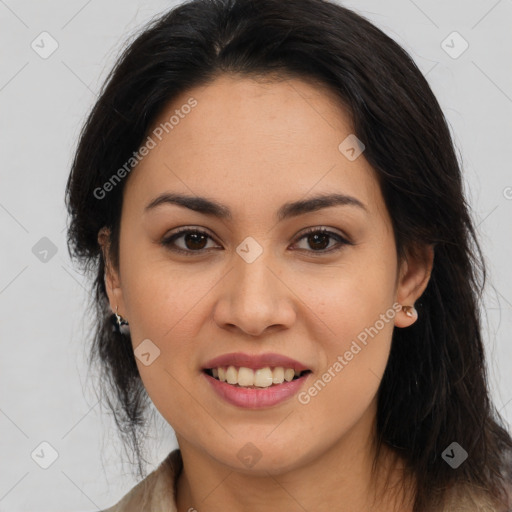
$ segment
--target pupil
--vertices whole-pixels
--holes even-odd
[[[328,242],[329,237],[327,234],[320,234],[316,233],[318,234],[313,234],[309,236],[309,240],[314,239],[315,241],[312,246],[314,248],[320,249],[324,249],[328,246]],[[321,247],[314,247],[316,242],[317,242],[319,237],[321,239],[323,238],[327,243],[321,244],[323,243],[320,243]]]
[[[204,248],[204,243],[206,239],[206,235],[199,233],[190,233],[185,236],[186,243],[187,249],[200,249]],[[310,245],[315,249],[325,249],[329,244],[329,235],[320,233],[310,234],[309,237]]]
[[[201,249],[204,247],[205,235],[204,235],[200,233],[190,233],[185,236],[185,242],[188,249]],[[192,246],[191,246],[189,242],[192,242]],[[201,242],[203,242],[203,244],[201,247]],[[198,246],[194,244],[199,244],[199,246]]]

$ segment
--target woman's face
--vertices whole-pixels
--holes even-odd
[[[373,171],[353,139],[349,118],[330,91],[298,79],[263,83],[251,79],[224,75],[207,86],[191,89],[173,101],[155,123],[146,155],[129,175],[124,192],[120,234],[120,268],[108,276],[110,304],[128,320],[140,374],[151,400],[176,432],[178,440],[237,470],[279,472],[302,465],[344,443],[368,442],[376,411],[376,395],[387,362],[394,325],[402,329],[414,322],[396,304],[412,305],[427,285],[430,264],[410,257],[408,264],[398,265],[391,221]],[[279,384],[288,369],[309,370],[297,380]],[[229,366],[226,378],[246,386],[219,381],[204,370],[213,367],[212,375]],[[189,208],[171,201],[171,195],[188,197]],[[314,198],[338,195],[327,206]],[[171,237],[184,227],[193,232]],[[217,206],[203,208],[206,199]]]

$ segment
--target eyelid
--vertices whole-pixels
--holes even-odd
[[[207,236],[209,238],[215,241],[214,237],[207,231],[203,228],[199,228],[191,226],[185,226],[178,229],[170,235],[164,235],[160,243],[162,245],[168,249],[174,252],[182,254],[190,255],[194,255],[195,252],[198,256],[199,255],[203,254],[208,250],[204,249],[196,251],[186,250],[172,246],[175,240],[179,238],[185,234],[192,233],[196,233]]]
[[[305,252],[309,255],[315,257],[329,256],[342,250],[346,245],[355,245],[348,236],[339,233],[325,226],[314,226],[305,230],[298,234],[293,243],[295,245],[304,238],[311,234],[320,233],[330,237],[332,239],[337,240],[337,245],[331,248],[317,251],[305,249],[297,249],[300,251]]]
[[[346,244],[354,245],[351,240],[349,236],[342,232],[341,230],[333,231],[336,228],[330,228],[326,226],[320,226],[316,226],[308,228],[298,234],[295,240],[299,240],[306,235],[319,232],[338,237],[343,240]]]
[[[304,249],[298,249],[299,251],[306,252],[315,256],[329,255],[340,250],[346,245],[355,245],[348,236],[339,233],[325,226],[315,226],[307,228],[296,236],[293,242],[293,246],[310,234],[320,233],[337,240],[338,246],[333,248],[316,251]],[[183,249],[172,246],[175,240],[188,233],[197,233],[205,236],[217,243],[214,237],[205,229],[191,226],[185,226],[178,229],[170,235],[165,235],[160,242],[166,248],[174,252],[187,255],[187,256],[202,255],[211,250],[213,248],[196,250],[196,251]]]

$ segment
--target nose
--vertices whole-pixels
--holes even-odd
[[[220,285],[221,289],[220,295],[215,307],[214,320],[219,327],[233,331],[238,330],[248,335],[255,337],[262,335],[267,330],[276,330],[290,328],[295,320],[296,316],[296,310],[294,306],[293,293],[281,277],[276,269],[276,265],[269,261],[264,252],[258,259],[250,264],[237,256],[234,263],[235,267],[227,274]]]

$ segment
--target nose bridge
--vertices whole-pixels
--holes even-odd
[[[277,268],[279,264],[273,256],[273,252],[269,246],[264,247],[254,239],[248,237],[236,249],[237,254],[234,260],[234,268],[228,279],[228,285],[223,294],[223,305],[220,309],[221,313],[217,315],[217,323],[235,325],[242,330],[253,335],[258,335],[268,327],[275,325],[289,325],[294,317],[294,312],[289,299],[286,295],[287,288],[280,281],[277,275]],[[265,239],[270,243],[270,238]]]
[[[234,304],[242,311],[248,309],[261,315],[266,314],[272,310],[277,300],[278,291],[275,283],[276,277],[270,269],[276,266],[275,262],[271,256],[271,251],[267,246],[265,249],[253,239],[245,241],[236,249],[239,257],[235,265],[234,274],[235,285],[232,291],[233,297],[237,299]]]

